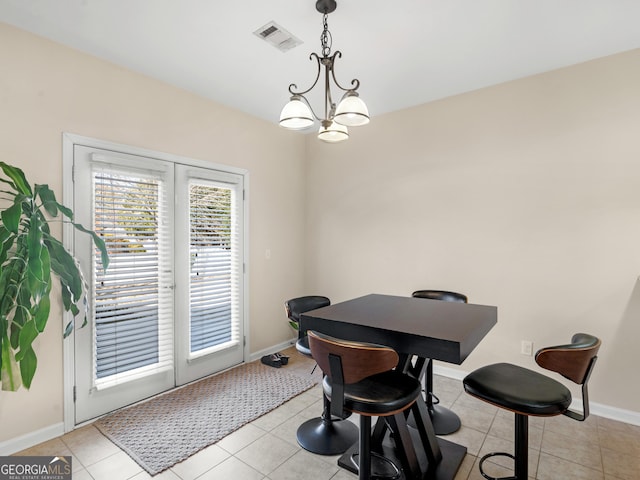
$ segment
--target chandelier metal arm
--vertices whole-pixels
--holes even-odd
[[[321,71],[321,60],[319,56],[314,52],[312,52],[309,57],[310,61],[314,56],[317,62],[317,67],[318,67],[316,76],[315,80],[311,86],[307,90],[301,91],[293,90],[298,88],[296,84],[292,83],[289,87],[289,92],[293,95],[297,95],[302,96],[310,92],[317,84],[320,77]]]
[[[351,81],[352,88],[344,88],[337,80],[335,74],[334,61],[335,57],[340,58],[342,55],[340,51],[336,51],[331,58],[331,67],[330,69],[334,84],[341,90],[345,92],[349,92],[350,91],[355,92],[359,88],[360,84],[359,80],[355,78]]]
[[[336,87],[344,92],[356,92],[360,85],[359,79],[352,79],[350,88],[342,86],[337,80],[334,67],[336,59],[342,57],[341,51],[335,51],[333,55],[321,57],[313,51],[309,57],[310,60],[315,58],[317,65],[317,71],[315,79],[309,89],[297,91],[297,85],[293,83],[289,85],[289,92],[293,95],[303,98],[314,116],[318,121],[324,120],[316,114],[305,95],[315,88],[320,78],[323,65],[325,69],[325,114],[324,119],[331,119],[335,110],[336,105],[333,101],[331,93],[330,82],[331,77]]]

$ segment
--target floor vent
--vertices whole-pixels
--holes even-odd
[[[303,43],[302,41],[280,26],[272,21],[261,27],[257,30],[253,32],[254,34],[279,50],[285,52]]]

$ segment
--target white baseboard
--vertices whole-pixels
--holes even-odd
[[[590,407],[590,412],[595,415],[614,420],[633,425],[640,426],[640,412],[636,412],[629,410],[622,409],[590,401],[589,403]]]
[[[457,380],[462,381],[469,372],[467,372],[440,365],[434,362],[433,369],[433,373],[438,375]]]
[[[1,442],[0,443],[0,455],[5,456],[10,455],[38,444],[55,438],[64,434],[64,426],[63,422],[58,423],[30,433]]]
[[[292,339],[256,352],[252,353],[250,356],[249,361],[259,360],[263,355],[269,355],[287,348],[295,344],[298,338],[292,338]]]
[[[622,409],[590,401],[589,405],[591,414],[633,425],[640,426],[640,412]],[[434,364],[434,374],[462,381],[462,380],[469,372],[462,371],[440,365]],[[581,410],[582,404],[579,399],[575,399],[571,406],[577,410]]]

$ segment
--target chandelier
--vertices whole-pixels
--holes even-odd
[[[360,83],[358,79],[352,79],[350,88],[345,88],[337,82],[334,69],[335,60],[342,57],[340,50],[331,54],[332,37],[327,24],[328,14],[334,11],[337,5],[335,0],[317,0],[316,5],[316,10],[323,14],[323,30],[321,36],[321,56],[315,53],[311,53],[309,59],[315,59],[317,63],[317,74],[314,83],[306,90],[300,92],[296,84],[291,84],[288,89],[291,94],[290,100],[282,110],[279,123],[282,127],[293,130],[299,130],[311,127],[317,119],[320,123],[318,138],[323,141],[333,143],[349,139],[348,127],[366,125],[369,121],[368,109],[357,93]],[[305,96],[318,84],[324,67],[324,117],[318,116]],[[331,79],[336,88],[344,92],[340,101],[337,105],[333,100],[330,83]]]

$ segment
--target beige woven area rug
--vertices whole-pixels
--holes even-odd
[[[96,421],[95,426],[107,437],[127,453],[152,476],[159,473],[221,439],[246,424],[272,410],[288,400],[312,387],[316,382],[311,376],[307,377],[287,372],[287,366],[280,368],[265,366],[258,361],[242,365],[217,375],[209,377],[137,405],[120,410]]]

